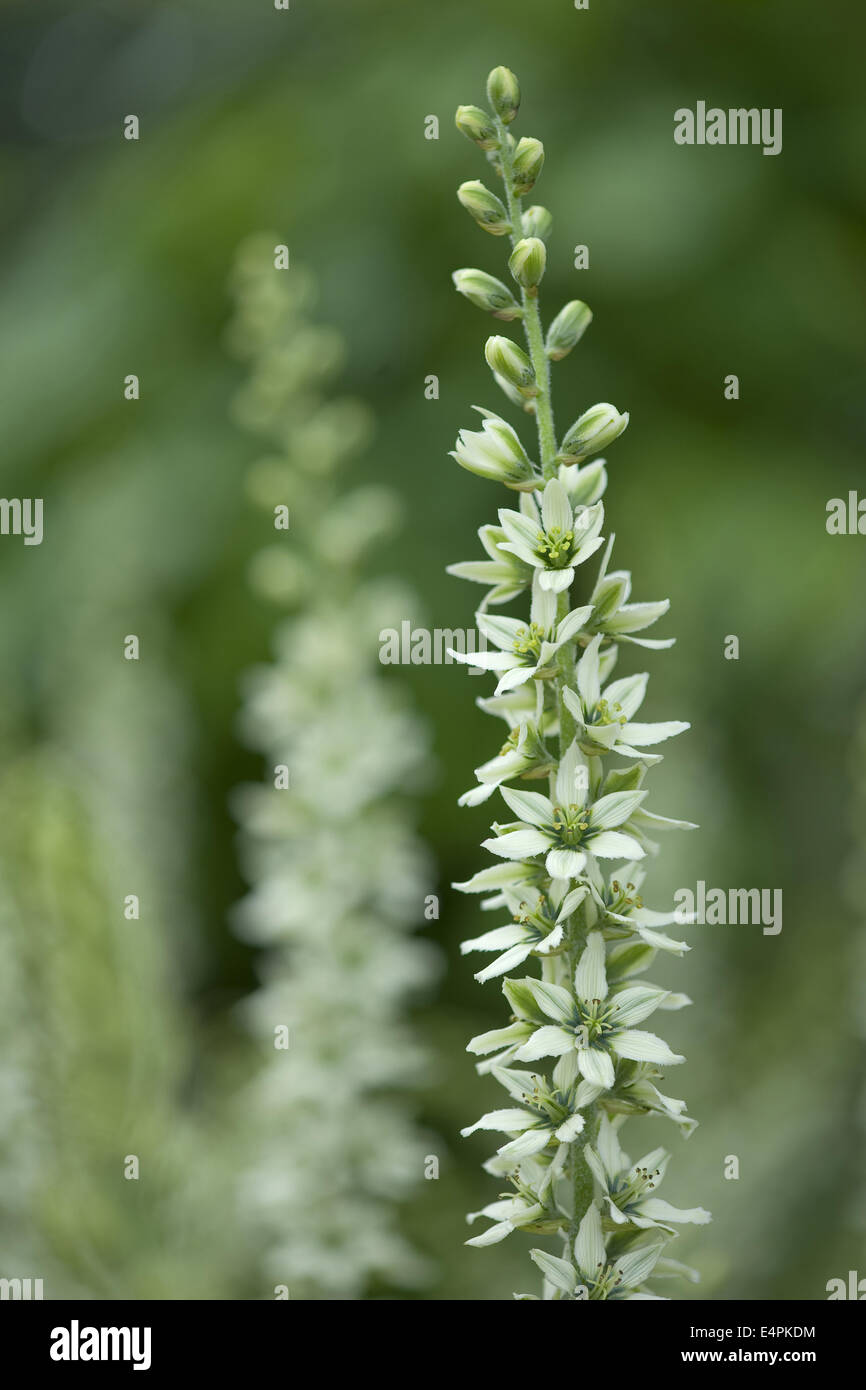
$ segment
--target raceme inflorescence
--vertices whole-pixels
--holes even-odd
[[[462,429],[452,455],[463,468],[512,490],[515,503],[478,531],[487,558],[452,565],[449,572],[488,589],[475,618],[489,650],[453,657],[497,674],[495,693],[478,704],[510,730],[500,753],[476,769],[477,784],[459,800],[470,807],[498,794],[511,814],[483,843],[497,861],[455,887],[485,896],[484,908],[507,911],[511,921],[464,943],[463,952],[485,952],[493,958],[475,977],[481,982],[500,979],[511,1017],[505,1026],[472,1039],[468,1048],[507,1093],[508,1101],[463,1131],[492,1130],[506,1137],[485,1168],[511,1187],[478,1214],[493,1222],[468,1244],[490,1246],[517,1230],[562,1239],[561,1254],[532,1248],[546,1299],[645,1299],[661,1297],[646,1281],[694,1271],[662,1254],[681,1222],[706,1223],[708,1211],[677,1209],[656,1194],[670,1155],[657,1147],[633,1163],[621,1148],[621,1128],[630,1115],[668,1116],[687,1135],[695,1127],[682,1102],[658,1089],[663,1069],[685,1060],[644,1024],[654,1012],[680,1008],[690,1000],[642,978],[659,952],[680,955],[689,947],[663,930],[683,916],[645,908],[640,894],[645,856],[657,853],[656,832],[690,826],[646,809],[645,773],[661,758],[653,749],[689,726],[682,722],[645,723],[638,717],[649,679],[644,672],[612,678],[621,647],[663,649],[674,641],[641,635],[670,607],[667,601],[631,602],[631,574],[610,568],[614,535],[605,536],[606,463],[598,455],[625,430],[629,417],[606,402],[589,407],[557,438],[551,398],[551,367],[577,346],[593,315],[582,301],[568,302],[543,331],[538,301],[553,218],[544,206],[522,207],[541,173],[545,153],[540,140],[510,134],[521,101],[517,78],[498,66],[487,79],[488,110],[462,105],[456,115],[457,128],[483,151],[505,189],[502,199],[478,179],[460,185],[458,199],[484,231],[509,240],[511,285],[479,269],[460,269],[452,276],[459,293],[496,318],[522,325],[526,348],[504,335],[488,337],[484,356],[508,401],[535,417],[538,458],[500,415],[479,406],[480,430]],[[517,599],[530,607],[520,616],[500,616],[489,610]]]
[[[397,1206],[423,1178],[425,1150],[402,1093],[417,1080],[425,1062],[407,1015],[411,998],[436,973],[432,947],[414,937],[426,892],[427,856],[412,823],[411,799],[427,760],[427,733],[378,665],[375,633],[411,601],[393,580],[365,578],[363,564],[400,519],[396,499],[385,487],[345,481],[344,468],[367,442],[371,418],[362,402],[327,389],[345,349],[340,335],[311,319],[315,282],[303,268],[275,269],[272,239],[255,237],[238,254],[232,345],[251,367],[235,409],[240,422],[272,446],[250,472],[250,493],[284,528],[254,556],[253,588],[289,610],[277,633],[274,661],[249,673],[241,717],[243,735],[265,758],[269,774],[264,782],[239,788],[235,803],[249,893],[237,911],[237,932],[262,950],[262,984],[243,1006],[251,1030],[263,1049],[242,1119],[253,1149],[240,1193],[244,1220],[265,1248],[264,1269],[281,1297],[359,1298],[379,1287],[414,1285],[426,1278],[426,1264],[398,1231]]]

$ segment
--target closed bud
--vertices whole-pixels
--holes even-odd
[[[544,160],[544,148],[539,140],[529,137],[522,137],[516,146],[512,163],[512,170],[514,182],[514,193],[520,196],[530,191],[540,175]]]
[[[546,339],[546,350],[548,357],[555,361],[561,360],[568,354],[580,339],[592,320],[592,312],[586,304],[581,301],[569,301],[550,324]]]
[[[612,572],[597,582],[591,597],[593,608],[592,620],[594,624],[600,624],[617,612],[628,599],[631,587],[629,575],[625,572]]]
[[[604,448],[621,434],[627,426],[629,418],[628,413],[620,413],[610,403],[599,403],[588,410],[571,426],[563,439],[558,456],[560,462],[570,463],[578,461]]]
[[[459,131],[485,150],[495,149],[498,143],[497,131],[492,119],[488,113],[476,106],[469,105],[458,107],[455,117],[455,123]]]
[[[515,75],[508,67],[498,66],[491,71],[487,80],[487,97],[495,112],[505,124],[510,124],[517,114],[520,103],[520,87]]]
[[[481,227],[493,235],[505,235],[512,229],[506,208],[499,198],[494,194],[479,180],[464,182],[457,191],[459,201]]]
[[[498,318],[507,321],[522,317],[523,310],[508,287],[495,277],[477,269],[465,268],[453,272],[452,278],[456,289],[476,306],[491,313]]]
[[[506,422],[492,412],[480,410],[484,418],[481,432],[461,430],[452,456],[465,469],[489,480],[501,482],[515,490],[530,490],[537,485],[537,475],[514,429]]]
[[[495,375],[501,377],[517,389],[521,396],[530,397],[539,394],[535,376],[530,360],[520,347],[511,340],[501,336],[493,336],[487,340],[485,347],[485,359]]]
[[[524,288],[534,293],[544,274],[546,263],[546,249],[543,241],[536,237],[523,239],[517,243],[509,259],[509,268],[515,280]]]
[[[550,236],[553,220],[552,215],[545,207],[538,205],[533,205],[522,214],[522,232],[525,237],[535,236],[546,242]]]

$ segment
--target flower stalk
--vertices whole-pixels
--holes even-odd
[[[275,271],[268,238],[254,238],[238,253],[232,344],[251,369],[235,407],[238,419],[271,446],[249,475],[250,493],[268,512],[290,507],[291,529],[258,551],[250,571],[253,588],[287,612],[276,633],[274,660],[247,674],[241,718],[243,737],[265,757],[265,780],[238,788],[235,801],[244,871],[251,889],[235,913],[237,934],[260,949],[262,984],[243,1002],[243,1014],[262,1055],[243,1103],[242,1125],[252,1140],[239,1195],[243,1217],[263,1250],[262,1279],[292,1298],[343,1299],[423,1284],[430,1268],[400,1232],[398,1209],[424,1176],[424,1139],[414,1123],[405,1093],[423,1077],[426,1061],[407,1016],[412,998],[427,987],[436,967],[432,948],[412,935],[423,919],[428,861],[412,823],[412,795],[426,776],[426,731],[381,672],[375,635],[413,602],[395,581],[369,579],[364,567],[399,521],[398,501],[388,489],[346,481],[347,465],[368,441],[370,421],[362,402],[330,392],[328,380],[344,349],[341,338],[310,320],[316,285],[305,270]]]
[[[484,230],[510,238],[509,270],[519,296],[519,312],[511,312],[499,281],[495,299],[465,290],[485,283],[486,272],[463,269],[456,287],[479,308],[522,322],[526,349],[501,334],[488,338],[484,357],[508,400],[536,418],[536,460],[510,424],[484,409],[481,432],[462,431],[453,455],[462,466],[517,493],[520,502],[478,532],[488,558],[451,566],[449,572],[487,587],[476,618],[489,649],[470,658],[499,677],[494,695],[480,706],[510,726],[502,753],[476,769],[477,783],[460,800],[476,806],[498,792],[515,819],[495,823],[484,847],[499,860],[456,888],[485,895],[485,909],[507,909],[512,921],[464,944],[464,951],[502,952],[475,976],[482,984],[498,976],[511,1014],[510,1023],[469,1042],[481,1073],[493,1075],[512,1100],[463,1131],[494,1130],[507,1136],[485,1169],[509,1181],[512,1191],[470,1217],[487,1216],[493,1223],[469,1245],[492,1245],[517,1229],[562,1240],[562,1256],[537,1248],[529,1252],[543,1275],[542,1297],[554,1299],[656,1299],[646,1280],[689,1271],[661,1253],[682,1222],[703,1223],[710,1217],[701,1207],[682,1212],[650,1195],[667,1166],[667,1151],[653,1150],[633,1165],[620,1148],[619,1131],[629,1116],[654,1113],[670,1117],[686,1135],[695,1127],[683,1104],[658,1090],[663,1068],[685,1060],[640,1024],[656,1011],[683,1007],[688,997],[641,980],[659,952],[680,955],[689,947],[659,930],[682,918],[645,908],[639,894],[645,858],[657,853],[656,831],[692,826],[646,810],[645,774],[661,757],[650,749],[689,728],[683,721],[646,724],[635,719],[646,692],[645,672],[611,679],[622,646],[663,649],[673,642],[637,636],[667,611],[667,602],[630,604],[631,575],[609,570],[614,537],[605,533],[606,461],[594,457],[625,430],[629,417],[606,402],[586,409],[557,441],[550,366],[570,354],[593,318],[581,300],[565,304],[544,332],[539,298],[553,218],[543,206],[521,207],[544,166],[542,142],[509,133],[521,101],[517,77],[500,67],[487,78],[491,109],[459,108],[457,128],[480,146],[503,183],[503,200],[479,182],[462,185],[458,198]],[[577,572],[596,555],[600,565],[587,602],[572,603]],[[495,615],[489,609],[529,595],[529,619]],[[510,974],[526,961],[538,974]],[[547,778],[548,794],[532,789]]]

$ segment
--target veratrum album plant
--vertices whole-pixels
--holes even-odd
[[[705,1209],[678,1210],[657,1194],[670,1156],[658,1147],[634,1161],[622,1150],[622,1126],[630,1116],[666,1115],[687,1135],[695,1127],[682,1102],[658,1088],[665,1069],[685,1060],[645,1026],[653,1013],[683,1007],[689,999],[642,978],[659,953],[679,956],[688,946],[664,932],[676,915],[643,906],[644,858],[657,852],[655,833],[690,825],[647,810],[644,778],[661,756],[651,750],[688,727],[684,722],[646,723],[639,718],[649,677],[642,672],[612,678],[622,648],[662,649],[673,643],[641,636],[669,607],[668,601],[631,602],[631,574],[610,568],[614,535],[605,536],[606,462],[597,456],[625,430],[629,417],[608,403],[593,405],[558,436],[551,397],[551,368],[577,345],[593,317],[584,302],[571,301],[543,328],[538,301],[553,218],[544,206],[522,207],[542,171],[542,142],[510,133],[520,102],[519,82],[508,68],[497,67],[486,82],[490,110],[465,105],[456,112],[457,128],[479,146],[503,184],[502,199],[477,179],[460,185],[458,199],[485,232],[510,239],[509,269],[513,286],[477,268],[455,271],[454,286],[475,305],[524,330],[525,349],[507,335],[487,338],[485,358],[508,400],[535,418],[538,455],[498,413],[478,407],[481,428],[462,430],[452,455],[463,468],[511,489],[515,501],[478,532],[487,558],[453,565],[449,572],[487,587],[475,620],[490,650],[454,658],[490,669],[499,679],[492,697],[478,701],[486,712],[505,721],[509,731],[501,751],[476,769],[477,784],[460,799],[470,807],[497,795],[510,813],[482,845],[498,861],[456,888],[487,895],[483,907],[511,918],[462,946],[492,959],[475,977],[482,983],[499,979],[510,1017],[503,1027],[474,1038],[468,1046],[507,1094],[505,1104],[462,1131],[491,1130],[506,1136],[485,1168],[510,1188],[478,1214],[492,1222],[468,1244],[491,1246],[516,1230],[562,1240],[558,1255],[535,1247],[529,1253],[543,1274],[543,1299],[658,1299],[647,1281],[695,1272],[662,1254],[681,1223],[709,1221]],[[518,599],[521,616],[498,616],[489,609]]]
[[[245,1221],[265,1251],[264,1268],[279,1298],[359,1298],[378,1289],[424,1282],[425,1264],[398,1232],[397,1205],[424,1176],[424,1148],[400,1092],[417,1079],[422,1058],[405,1013],[412,993],[427,983],[433,969],[431,948],[411,935],[423,916],[427,871],[426,855],[412,825],[410,794],[426,761],[426,734],[379,667],[377,635],[385,618],[407,610],[407,596],[389,580],[364,580],[361,562],[398,520],[395,496],[381,487],[345,484],[344,466],[367,442],[370,419],[361,402],[328,394],[328,381],[344,352],[340,335],[309,320],[316,287],[304,269],[275,270],[272,239],[254,237],[238,255],[233,345],[252,368],[238,403],[239,421],[277,446],[251,469],[250,490],[255,500],[287,523],[257,555],[251,569],[254,588],[292,611],[277,631],[274,662],[249,673],[241,717],[245,739],[265,757],[265,781],[241,788],[235,802],[249,893],[238,910],[238,932],[262,950],[262,985],[246,1003],[245,1014],[261,1049],[261,1065],[247,1095],[243,1121],[252,1149],[241,1193]]]

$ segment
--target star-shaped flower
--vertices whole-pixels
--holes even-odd
[[[626,1251],[610,1262],[605,1246],[598,1206],[592,1202],[581,1222],[574,1245],[574,1264],[539,1250],[531,1250],[531,1256],[560,1298],[582,1301],[656,1299],[660,1296],[643,1291],[641,1287],[652,1272],[664,1247],[664,1241],[641,1245]]]
[[[653,1149],[632,1165],[619,1143],[618,1131],[625,1117],[619,1116],[612,1120],[606,1115],[602,1115],[597,1145],[584,1147],[585,1158],[604,1194],[611,1220],[618,1225],[631,1224],[640,1228],[659,1227],[675,1235],[675,1223],[707,1224],[712,1218],[710,1213],[703,1208],[679,1209],[652,1194],[663,1179],[670,1155],[664,1148]]]
[[[581,874],[589,856],[621,859],[642,858],[644,852],[635,837],[615,830],[636,811],[647,794],[643,791],[610,792],[587,807],[588,777],[585,762],[575,741],[561,760],[555,781],[556,802],[542,794],[503,787],[499,789],[507,804],[520,818],[517,824],[493,828],[503,832],[483,842],[485,848],[504,859],[524,859],[544,854],[547,871],[553,878],[570,879]]]
[[[665,1042],[654,1034],[635,1029],[632,1025],[644,1021],[667,997],[670,992],[646,983],[609,991],[605,966],[605,945],[601,932],[595,931],[589,933],[575,973],[574,994],[563,986],[531,978],[520,982],[532,995],[538,1007],[550,1022],[536,1027],[514,1054],[515,1060],[532,1061],[547,1056],[561,1057],[575,1051],[580,1072],[587,1081],[608,1090],[616,1084],[615,1059],[623,1058],[669,1065],[685,1061],[681,1055],[674,1054]]]
[[[547,900],[538,889],[529,887],[521,893],[506,890],[504,896],[514,918],[513,923],[500,927],[461,944],[462,955],[475,950],[503,952],[492,963],[476,973],[475,979],[482,982],[511,970],[532,955],[547,955],[561,947],[564,934],[562,921],[549,915],[550,909]]]
[[[583,752],[590,756],[599,756],[609,753],[628,758],[638,758],[647,763],[660,761],[658,755],[648,754],[644,750],[684,731],[691,727],[687,722],[673,721],[649,724],[634,722],[633,717],[642,703],[646,692],[648,673],[641,673],[613,681],[602,691],[600,668],[602,635],[596,635],[589,644],[577,665],[576,674],[577,690],[564,689],[565,705],[576,721],[578,742]]]
[[[499,649],[464,654],[449,648],[449,656],[465,664],[501,673],[496,690],[497,695],[535,678],[544,678],[554,675],[557,669],[554,660],[559,649],[576,635],[591,613],[591,605],[572,610],[557,624],[555,594],[542,588],[534,579],[529,624],[514,618],[478,612],[476,619],[480,632]]]
[[[591,632],[610,637],[613,641],[629,643],[655,650],[668,648],[674,645],[675,639],[659,639],[639,638],[631,635],[650,626],[669,610],[669,600],[629,604],[631,588],[631,574],[627,571],[606,572],[615,536],[611,535],[603,557],[597,581],[591,596],[594,612],[588,627]]]
[[[517,1160],[537,1154],[551,1146],[570,1145],[584,1129],[585,1120],[581,1110],[598,1096],[598,1087],[581,1083],[572,1094],[561,1091],[549,1084],[545,1077],[524,1071],[497,1068],[495,1077],[521,1105],[485,1113],[476,1123],[461,1130],[461,1134],[465,1137],[479,1130],[492,1130],[515,1136],[497,1149],[498,1156]]]
[[[600,533],[604,520],[603,504],[599,501],[590,506],[573,507],[564,484],[556,477],[546,483],[542,496],[540,516],[527,514],[528,508],[520,511],[500,509],[499,520],[506,537],[499,548],[511,552],[527,565],[537,570],[542,588],[557,593],[567,591],[573,582],[575,569],[589,559],[603,543]]]

